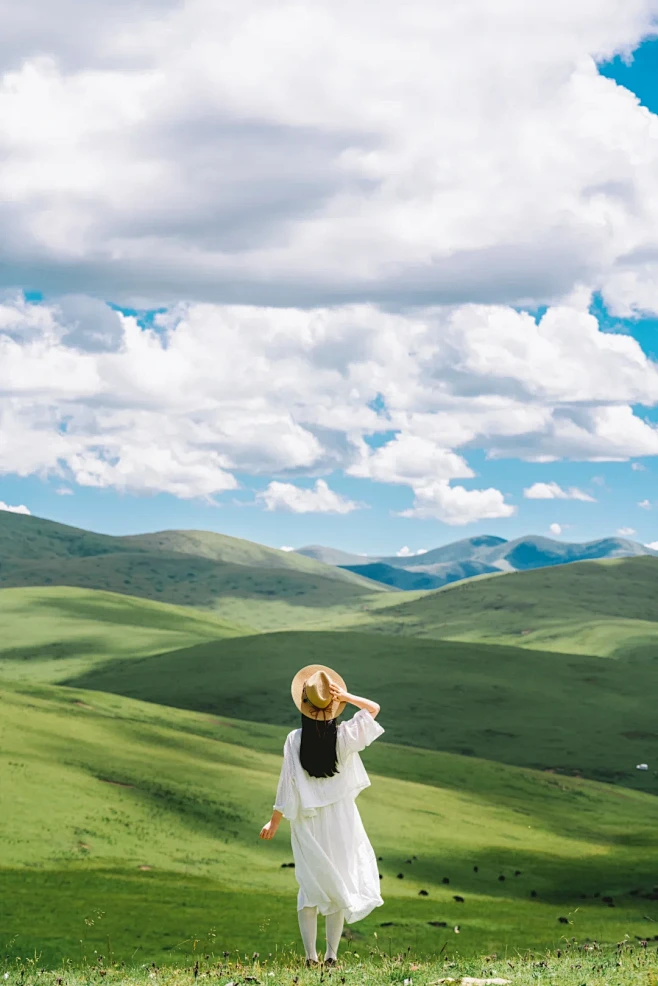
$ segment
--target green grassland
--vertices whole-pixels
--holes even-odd
[[[112,593],[64,587],[0,589],[0,675],[16,680],[56,681],[73,674],[87,671],[96,664],[104,664],[111,659],[134,659],[202,641],[212,641],[246,632],[224,622],[212,614]]]
[[[126,967],[106,955],[95,956],[96,961],[77,969],[66,966],[59,969],[41,968],[33,958],[7,964],[8,986],[58,986],[65,981],[68,986],[87,986],[98,978],[117,986],[153,986],[154,979],[166,986],[195,986],[198,979],[214,978],[225,986],[228,982],[278,986],[315,986],[319,983],[339,982],[351,986],[397,986],[406,982],[415,986],[437,986],[442,983],[490,983],[495,981],[524,986],[655,986],[658,981],[658,960],[653,944],[623,941],[607,947],[565,939],[557,949],[519,954],[511,950],[475,958],[447,952],[430,960],[417,957],[412,951],[390,956],[376,939],[372,950],[352,941],[342,952],[339,967],[305,969],[298,956],[278,953],[264,956],[257,954],[229,955],[198,952],[174,966],[157,967],[149,964],[137,964]]]
[[[368,613],[362,608],[355,620],[343,623],[386,634],[512,645],[555,652],[609,656],[623,655],[645,650],[658,654],[658,557],[642,557],[575,563],[530,571],[478,577],[428,593],[416,593],[412,599],[398,593],[371,601]]]
[[[396,592],[307,558],[204,532],[168,532],[115,539],[19,515],[0,513],[0,903],[0,956],[40,955],[49,965],[112,955],[119,961],[189,962],[191,954],[298,952],[296,890],[285,823],[273,844],[256,838],[272,806],[284,734],[298,723],[288,697],[290,677],[305,663],[325,663],[342,671],[352,690],[381,700],[385,737],[364,754],[374,784],[358,802],[380,862],[385,906],[349,931],[353,959],[357,949],[470,956],[507,949],[551,949],[565,936],[609,942],[658,937],[658,866],[655,696],[658,683],[658,559],[649,557],[572,564],[510,575],[486,576],[433,592]],[[398,966],[389,977],[400,986]]]
[[[651,760],[658,736],[654,699],[658,685],[658,662],[650,656],[613,660],[598,657],[529,651],[521,648],[358,633],[306,632],[301,631],[228,638],[138,659],[111,660],[69,680],[67,684],[120,694],[161,704],[289,726],[296,725],[294,706],[285,699],[293,673],[306,663],[324,663],[340,671],[358,695],[374,691],[384,710],[389,734],[396,743],[483,757],[505,763],[560,770],[658,792],[656,770],[639,772],[635,764]],[[283,701],[272,701],[272,695],[282,696]]]
[[[286,822],[271,844],[256,837],[272,806],[285,729],[141,703],[116,696],[47,686],[3,686],[0,692],[0,784],[6,809],[0,817],[0,954],[25,957],[37,952],[41,965],[94,959],[96,952],[125,961],[177,962],[190,955],[196,938],[200,950],[274,953],[297,948],[294,871],[281,865],[291,859]],[[655,797],[637,791],[431,751],[412,750],[379,741],[364,754],[374,784],[360,796],[359,805],[380,861],[385,905],[350,930],[353,946],[367,948],[377,941],[396,952],[411,946],[419,956],[436,953],[445,943],[467,956],[495,950],[554,947],[564,934],[606,942],[647,937],[658,924],[658,902],[651,888],[658,882],[658,849],[655,838]]]
[[[298,555],[210,532],[174,531],[127,537],[108,537],[37,518],[0,511],[0,588],[62,586],[108,591],[171,604],[212,610],[228,623],[258,630],[313,625],[319,617],[330,621],[358,610],[359,600],[389,593],[389,588],[350,572]]]

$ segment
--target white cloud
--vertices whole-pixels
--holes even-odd
[[[420,555],[427,553],[428,549],[422,548],[415,551],[411,550],[408,546],[404,546],[396,552],[396,557],[412,557]]]
[[[414,488],[414,507],[400,512],[400,516],[414,518],[439,520],[451,526],[463,525],[477,521],[511,517],[516,511],[516,507],[505,503],[503,494],[495,488],[468,490],[461,486],[452,487],[445,481],[436,481],[427,485]]]
[[[595,498],[575,487],[572,487],[567,490],[562,489],[557,483],[553,482],[546,483],[536,482],[531,487],[524,489],[523,493],[524,497],[531,499],[569,499],[590,502],[596,502]]]
[[[459,17],[447,17],[443,4],[414,0],[411,13],[388,0],[373,10],[365,1],[320,0],[308,6],[255,0],[245,5],[155,0],[139,4],[96,2],[58,5],[58,18],[47,0],[30,0],[28,16],[10,12],[0,43],[4,75],[0,98],[4,272],[13,285],[27,269],[45,283],[55,270],[66,291],[168,303],[182,296],[218,302],[254,300],[266,304],[314,304],[366,297],[386,302],[438,303],[550,301],[599,283],[630,307],[645,300],[646,262],[631,258],[654,243],[657,212],[653,120],[632,95],[598,74],[593,60],[631,49],[651,30],[655,0],[602,0],[586,3],[463,0]],[[108,322],[95,344],[115,338]]]
[[[559,536],[563,531],[563,526],[558,523],[551,523],[549,527],[549,532],[555,536]]]
[[[261,501],[267,511],[284,510],[295,513],[325,513],[346,514],[358,509],[361,505],[342,496],[329,488],[325,481],[318,479],[313,489],[303,489],[290,483],[272,482],[268,485],[267,489],[257,494],[257,500]]]
[[[649,548],[654,550],[658,550],[658,541],[654,541],[654,542],[647,543],[645,546]]]
[[[60,487],[55,490],[56,494],[61,496],[74,495],[74,491],[67,487]]]
[[[24,505],[9,505],[0,500],[0,511],[5,511],[19,514],[30,515],[31,511]]]
[[[286,552],[291,552],[295,550],[294,547],[290,546],[281,546],[280,550]]]
[[[638,502],[638,506],[642,508],[643,509],[649,510],[653,507],[651,503],[648,499],[644,499],[644,500]]]
[[[237,488],[236,473],[291,480],[302,475],[317,477],[342,469],[353,477],[410,486],[424,503],[422,488],[475,476],[466,458],[470,449],[482,449],[491,458],[623,460],[634,454],[658,454],[658,429],[633,413],[632,404],[658,399],[658,371],[631,339],[600,332],[588,317],[584,325],[589,344],[579,350],[582,314],[574,310],[570,350],[566,333],[553,330],[550,311],[540,325],[512,309],[476,306],[391,315],[368,305],[308,310],[183,304],[157,317],[154,329],[142,330],[133,318],[120,316],[122,335],[118,346],[83,349],[81,337],[72,346],[70,329],[57,305],[30,305],[10,294],[0,304],[0,472],[57,476],[63,483],[112,488],[131,493],[167,492],[181,498],[207,498]],[[540,363],[528,347],[528,333],[538,332],[535,342],[553,353]],[[564,373],[550,384],[544,366],[558,361]],[[483,363],[477,349],[488,346],[489,358]],[[608,339],[620,341],[611,359]],[[506,349],[515,350],[517,362],[510,365]],[[384,403],[382,413],[372,409],[376,397]],[[568,496],[587,496],[569,489]]]
[[[616,532],[617,536],[622,537],[631,537],[637,533],[636,530],[630,527],[620,527]]]
[[[631,465],[631,469],[634,471],[644,471],[646,470],[646,466],[644,464],[637,462],[632,462]]]
[[[433,480],[441,481],[459,478],[472,478],[474,473],[463,458],[449,449],[439,447],[432,439],[410,434],[399,434],[391,441],[371,452],[364,442],[361,447],[361,459],[348,469],[349,474],[357,477],[374,479],[380,482],[414,485],[415,483]]]

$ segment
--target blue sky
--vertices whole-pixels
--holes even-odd
[[[28,200],[10,236],[16,245],[6,268],[0,327],[9,379],[2,383],[0,502],[69,524],[113,534],[170,528],[209,529],[279,547],[321,543],[364,554],[393,554],[404,546],[417,551],[483,532],[510,538],[532,533],[582,541],[624,532],[644,543],[658,541],[657,408],[658,305],[651,287],[658,251],[650,218],[658,199],[657,162],[641,163],[652,123],[629,101],[598,89],[584,67],[580,88],[566,86],[559,109],[541,116],[553,93],[541,76],[528,83],[528,118],[510,97],[499,123],[521,161],[524,135],[536,127],[538,159],[518,173],[502,170],[492,194],[474,161],[504,159],[481,119],[467,138],[454,128],[454,145],[440,136],[454,126],[447,107],[437,106],[437,143],[422,121],[385,120],[392,165],[375,151],[380,117],[343,106],[340,126],[329,101],[317,111],[323,126],[309,127],[294,87],[271,119],[257,126],[242,106],[245,122],[214,131],[213,143],[188,144],[188,157],[212,163],[190,179],[165,126],[137,138],[126,128],[126,156],[116,168],[118,179],[167,161],[172,184],[163,206],[146,198],[123,217],[117,197],[109,207],[110,172],[93,192],[94,167],[79,170],[90,191],[61,212],[56,184],[47,178],[39,194],[54,203],[32,244],[36,197]],[[658,41],[645,38],[650,31],[619,21],[619,49],[638,32],[633,58],[616,56],[598,64],[600,73],[636,95],[645,109],[658,114]],[[604,9],[599,24],[573,24],[574,64],[565,62],[559,34],[546,45],[558,79],[581,71],[582,55],[600,51]],[[517,313],[562,311],[554,339],[530,338]],[[431,183],[459,144],[451,194],[426,229],[423,220],[442,191]],[[469,227],[469,201],[488,195],[490,240],[481,242],[477,212]],[[135,262],[91,261],[73,245],[98,235],[97,255],[136,257]],[[605,336],[634,338],[640,350],[620,350],[618,377]],[[401,103],[416,87],[412,53],[398,81]],[[86,141],[104,154],[102,138],[77,107]],[[384,227],[390,232],[348,257],[349,245]],[[540,482],[559,492],[552,498],[528,498],[523,492]],[[232,265],[204,279],[219,246]],[[214,177],[232,157],[249,162],[254,164]],[[590,342],[585,320],[588,309],[598,320],[598,336]],[[329,251],[327,217],[344,230]],[[502,106],[509,75],[495,63]],[[408,188],[425,188],[429,198],[421,210]],[[61,71],[73,77],[82,68],[62,55]],[[487,78],[469,80],[487,102]],[[513,430],[528,412],[541,423]],[[555,195],[556,216],[541,204],[547,194]],[[297,172],[284,179],[291,147]],[[148,236],[156,259],[138,253]],[[552,461],[529,461],[536,442],[538,457],[556,454]],[[538,206],[521,233],[530,200]],[[51,108],[67,127],[65,105]],[[190,124],[187,140],[201,140]],[[249,259],[267,250],[267,262]]]

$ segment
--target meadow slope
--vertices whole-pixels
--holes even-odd
[[[309,663],[328,664],[341,672],[357,694],[374,693],[385,708],[390,738],[399,743],[484,757],[501,762],[569,772],[658,792],[658,776],[654,770],[638,773],[636,763],[649,761],[657,739],[654,696],[658,686],[658,663],[651,658],[622,660],[531,651],[520,648],[349,632],[314,632],[269,633],[204,643],[135,660],[111,660],[65,682],[75,686],[116,693],[156,703],[284,725],[295,726],[297,713],[287,699],[290,680],[299,667]],[[272,702],[272,695],[282,696],[284,700]]]
[[[208,613],[113,593],[60,586],[56,587],[9,589],[0,590],[0,676],[16,680],[55,681],[114,659],[134,659],[202,641],[211,641],[253,631],[233,626]]]
[[[108,695],[52,687],[3,686],[0,691],[0,783],[8,810],[0,818],[0,922],[2,951],[10,956],[38,953],[41,965],[95,958],[96,952],[130,961],[182,962],[194,952],[232,950],[266,953],[297,946],[294,871],[281,865],[291,860],[286,824],[272,844],[258,841],[257,834],[272,805],[285,729],[160,707]],[[565,933],[607,941],[646,936],[658,920],[658,901],[651,888],[658,880],[654,798],[640,792],[430,751],[403,749],[380,740],[363,755],[374,783],[358,801],[380,861],[385,905],[352,929],[355,944],[381,942],[395,951],[413,947],[419,955],[436,952],[444,943],[468,955],[501,948],[550,947]]]
[[[103,536],[39,518],[1,511],[0,516],[0,588],[62,586],[102,590],[184,606],[211,609],[230,623],[264,629],[312,625],[319,613],[339,615],[358,609],[359,599],[389,593],[389,588],[350,572],[288,552],[209,532],[172,531],[126,537]]]
[[[353,619],[347,618],[344,624],[390,635],[405,635],[440,639],[503,644],[566,653],[616,656],[655,650],[658,640],[658,558],[641,556],[632,558],[573,563],[537,570],[480,577],[407,599],[398,595],[373,600],[367,613],[364,608]]]

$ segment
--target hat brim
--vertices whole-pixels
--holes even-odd
[[[344,679],[332,669],[324,665],[312,664],[301,669],[292,680],[291,689],[292,698],[296,706],[301,713],[309,718],[316,719],[316,718],[329,720],[337,718],[343,711],[347,703],[333,701],[319,717],[314,716],[302,701],[304,684],[311,675],[318,671],[323,671],[344,690],[347,691]]]

